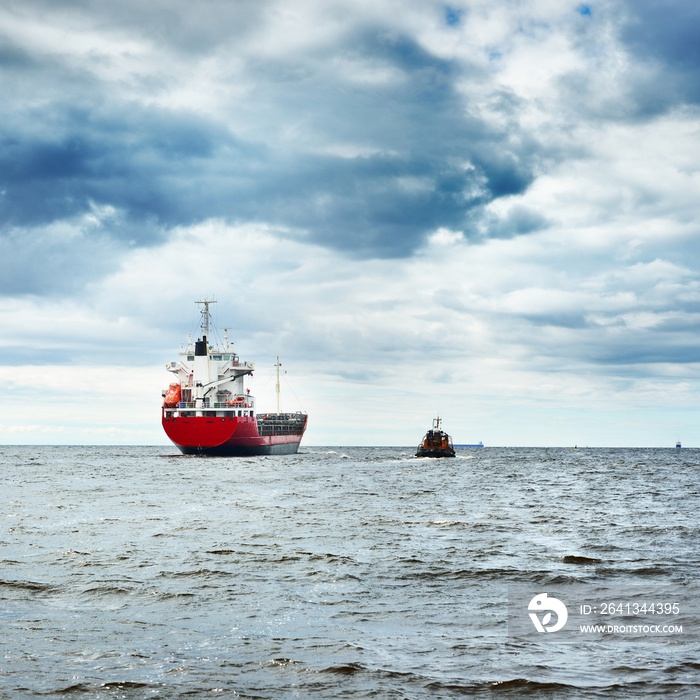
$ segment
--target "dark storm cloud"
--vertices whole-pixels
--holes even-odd
[[[579,7],[579,21],[573,25],[577,43],[589,60],[585,63],[561,76],[562,105],[577,115],[631,123],[653,119],[678,107],[700,103],[700,82],[696,79],[700,68],[700,42],[697,37],[700,24],[700,5],[694,0],[672,0],[662,3],[651,0],[618,0],[612,3],[590,3]],[[614,43],[608,43],[611,35]]]
[[[92,231],[89,236],[66,235],[67,231],[35,229],[30,231],[14,229],[4,233],[0,238],[0,295],[20,295],[79,294],[87,281],[98,279],[111,271],[120,258],[121,249],[98,231]]]
[[[700,4],[694,0],[671,0],[661,3],[650,0],[625,0],[622,4],[623,14],[618,35],[633,59],[629,87],[640,116],[655,115],[681,104],[700,104],[700,82],[698,76],[700,69]]]
[[[0,70],[20,70],[30,68],[33,64],[31,57],[24,51],[20,48],[14,45],[9,37],[0,35]]]
[[[687,86],[695,101],[700,96],[697,77],[700,66],[700,42],[698,36],[700,29],[700,4],[692,0],[667,0],[661,3],[650,0],[628,0],[626,4],[629,15],[622,29],[621,35],[626,44],[632,49],[638,59],[644,61],[651,60],[659,62],[663,68],[670,70],[685,81]]]
[[[535,150],[528,146],[511,147],[506,133],[469,114],[469,109],[455,89],[455,81],[465,73],[451,62],[432,57],[409,39],[373,31],[354,38],[350,54],[370,58],[399,71],[403,79],[389,85],[340,86],[334,76],[313,81],[308,85],[294,81],[285,87],[296,95],[282,94],[293,103],[297,100],[312,106],[307,128],[325,140],[363,144],[377,153],[349,158],[300,154],[271,175],[278,180],[265,191],[264,201],[269,213],[270,201],[281,220],[308,231],[311,240],[363,256],[407,256],[437,227],[462,228],[469,223],[473,210],[499,197],[523,192],[531,181]]]
[[[481,224],[487,228],[489,236],[495,238],[510,238],[517,235],[521,235],[544,229],[548,227],[549,223],[545,217],[539,212],[522,206],[515,206],[504,216],[499,218],[492,215],[483,217]]]
[[[184,114],[124,107],[100,112],[53,104],[51,117],[44,113],[27,113],[26,117],[32,128],[29,133],[5,127],[0,142],[0,187],[3,191],[1,211],[3,226],[28,226],[39,225],[85,213],[94,205],[116,207],[132,222],[152,221],[165,225],[190,222],[194,216],[188,209],[185,184],[190,174],[203,171],[203,166],[211,163],[217,149],[237,150],[235,141],[209,122]],[[45,129],[36,128],[39,122]]]
[[[324,143],[357,143],[374,151],[373,155],[349,157],[315,153],[270,138],[268,142],[249,142],[237,137],[217,118],[126,103],[110,96],[104,87],[90,83],[91,92],[76,106],[57,102],[15,115],[2,128],[0,159],[1,216],[3,228],[38,226],[84,214],[94,207],[112,207],[120,212],[121,227],[113,224],[104,232],[140,245],[152,243],[174,226],[187,225],[215,216],[234,222],[256,220],[301,230],[308,240],[362,257],[399,257],[408,255],[437,227],[463,228],[473,216],[473,210],[497,198],[523,192],[531,181],[534,150],[510,145],[507,133],[469,115],[469,109],[455,89],[456,80],[465,77],[465,68],[431,55],[410,38],[374,28],[356,34],[331,56],[313,56],[319,67],[335,56],[374,61],[395,71],[401,78],[387,85],[345,84],[334,74],[304,63],[251,62],[250,71],[257,90],[240,111],[253,119],[258,111],[264,119],[302,120],[306,133]]]
[[[684,335],[676,333],[667,337],[656,333],[644,332],[628,332],[624,338],[620,339],[613,337],[606,338],[606,342],[590,349],[591,357],[595,362],[610,365],[628,366],[672,363],[679,365],[693,365],[697,363],[698,351],[698,344],[693,335],[689,334]]]
[[[439,227],[462,231],[467,239],[525,235],[547,225],[543,215],[517,208],[500,220],[484,208],[492,201],[525,193],[546,159],[551,163],[572,155],[549,147],[545,133],[532,137],[520,125],[521,97],[491,83],[492,78],[467,60],[437,56],[405,31],[366,19],[336,22],[333,37],[295,45],[288,51],[255,50],[268,24],[288,21],[278,6],[268,3],[130,3],[105,4],[87,1],[58,3],[10,3],[16,18],[56,12],[55,20],[86,32],[103,32],[114,43],[145,40],[164,60],[184,67],[227,50],[239,63],[228,84],[215,77],[223,92],[243,81],[243,89],[214,108],[171,106],[144,98],[177,87],[178,71],[138,70],[111,83],[95,66],[109,66],[112,54],[96,57],[94,49],[77,57],[54,48],[42,56],[8,35],[0,50],[0,76],[10,88],[0,114],[0,238],[28,236],[48,241],[33,252],[59,250],[62,238],[46,232],[56,222],[69,222],[80,233],[64,245],[94,255],[82,242],[93,236],[134,246],[152,245],[166,239],[173,228],[216,218],[235,223],[256,221],[292,231],[295,236],[358,257],[407,257]],[[627,9],[619,33],[630,53],[657,68],[651,85],[647,73],[631,72],[631,102],[621,92],[616,103],[617,117],[639,116],[699,97],[697,75],[700,52],[693,33],[700,12],[696,3],[675,0],[661,11],[651,0],[617,5]],[[595,77],[574,71],[561,82],[568,85],[573,104],[582,105],[596,85]],[[467,28],[470,14],[452,5],[434,8],[435,19],[451,32]],[[577,31],[591,42],[602,12],[592,3],[576,7]],[[92,229],[79,223],[96,212],[113,212]],[[486,118],[473,102],[481,96],[490,101],[492,118]]]

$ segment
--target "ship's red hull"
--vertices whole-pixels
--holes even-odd
[[[163,427],[167,435],[183,454],[190,454],[220,456],[243,456],[293,454],[297,452],[306,426],[305,421],[300,432],[294,434],[260,435],[256,418],[252,416],[207,416],[173,417],[164,411],[162,421]]]

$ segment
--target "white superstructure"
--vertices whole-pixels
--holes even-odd
[[[195,302],[203,306],[202,338],[193,342],[190,337],[188,344],[180,350],[179,360],[166,364],[166,369],[174,374],[180,387],[180,396],[177,405],[169,407],[173,414],[178,415],[210,416],[221,415],[253,416],[255,409],[255,399],[244,386],[244,378],[253,373],[254,363],[241,361],[224,331],[224,339],[221,347],[209,345],[210,310],[209,305],[216,302],[210,300]]]

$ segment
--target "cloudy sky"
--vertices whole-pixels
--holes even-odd
[[[310,413],[306,445],[416,444],[438,411],[455,441],[505,445],[671,446],[700,444],[700,8],[697,0],[454,0],[148,0],[5,0],[0,7],[0,373],[5,396],[0,422],[0,443],[105,443],[168,444],[160,426],[161,391],[172,378],[164,368],[199,321],[195,299],[215,297],[214,322],[235,340],[239,354],[259,367],[251,387],[262,409],[274,407],[273,359],[279,355],[286,370],[283,407]]]

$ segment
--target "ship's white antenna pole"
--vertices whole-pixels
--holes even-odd
[[[213,299],[206,299],[204,300],[195,302],[196,304],[203,305],[204,309],[201,309],[202,321],[202,330],[204,331],[204,335],[209,339],[210,320],[210,316],[209,305],[217,302]]]
[[[277,409],[277,413],[280,414],[280,366],[279,358],[277,355],[276,368],[276,387]]]

